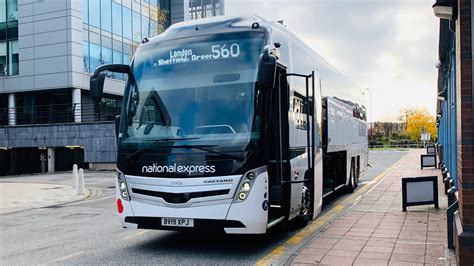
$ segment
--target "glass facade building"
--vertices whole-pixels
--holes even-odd
[[[111,78],[104,89],[104,98],[101,104],[92,103],[89,88],[90,75],[99,65],[108,63],[129,64],[136,49],[144,37],[154,37],[162,32],[173,23],[189,20],[191,8],[195,18],[222,14],[222,10],[218,11],[213,9],[222,9],[222,0],[205,1],[181,0],[0,0],[0,129],[17,130],[18,125],[30,140],[26,141],[20,134],[5,135],[0,134],[0,161],[6,163],[0,165],[0,175],[22,173],[23,164],[12,164],[7,162],[21,161],[21,156],[37,156],[38,147],[42,151],[48,150],[48,156],[58,152],[55,163],[47,171],[54,171],[54,165],[59,169],[66,170],[62,161],[67,157],[62,151],[77,152],[82,159],[75,163],[79,165],[114,163],[116,154],[114,148],[115,138],[110,136],[110,126],[121,109],[124,80],[128,77],[123,74],[109,74]],[[91,127],[97,129],[94,134],[94,141],[101,137],[101,142],[107,142],[107,148],[90,142],[82,142],[82,137],[72,137],[76,133],[90,131]],[[32,164],[36,170],[39,169],[39,160]],[[51,136],[57,134],[51,140],[45,140],[42,136]],[[58,133],[56,127],[69,128]],[[39,125],[50,133],[37,130]],[[72,147],[80,147],[73,150],[65,147]]]
[[[189,0],[189,16],[191,20],[193,19],[197,19],[209,17],[224,15],[224,0]]]
[[[170,0],[83,0],[83,71],[91,73],[100,65],[109,63],[126,64],[130,63],[133,54],[143,38],[155,36],[159,34],[170,25]],[[125,76],[119,76],[115,73],[113,77],[121,79]]]
[[[18,37],[18,4],[17,0],[0,0],[0,76],[6,76],[19,75],[18,71],[19,67],[18,64],[19,60]]]

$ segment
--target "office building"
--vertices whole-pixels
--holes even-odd
[[[110,63],[129,63],[135,50],[143,38],[156,36],[172,24],[189,19],[223,14],[223,0],[42,0],[0,0],[0,162],[0,175],[28,173],[34,172],[68,170],[74,162],[83,167],[114,167],[116,149],[113,122],[116,115],[120,113],[122,95],[126,77],[122,75],[113,75],[106,81],[104,101],[99,105],[93,105],[89,95],[89,76],[98,65]]]

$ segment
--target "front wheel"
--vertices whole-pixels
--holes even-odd
[[[346,188],[347,190],[347,192],[352,193],[354,192],[358,185],[358,178],[356,174],[355,173],[355,169],[354,162],[351,162],[350,175],[350,181]]]
[[[298,228],[304,227],[305,226],[312,220],[313,212],[313,197],[311,189],[309,184],[305,183],[302,188],[302,199],[300,212],[299,216],[295,218],[294,225]]]

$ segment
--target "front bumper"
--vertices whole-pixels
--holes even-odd
[[[183,204],[170,204],[165,202],[159,198],[154,198],[150,196],[145,196],[134,197],[133,192],[131,195],[131,201],[123,201],[124,210],[119,216],[123,226],[127,228],[171,230],[184,231],[201,231],[214,232],[223,231],[227,233],[238,234],[262,234],[266,232],[268,219],[268,176],[265,171],[256,176],[252,189],[244,201],[234,202],[234,198],[236,190],[240,183],[240,176],[226,177],[235,179],[229,186],[230,191],[228,196],[217,196],[205,197],[193,200]],[[181,218],[190,218],[194,219],[194,227],[190,228],[162,226],[161,221],[162,217]],[[177,189],[184,190],[189,189],[193,190],[192,185],[191,188],[182,187]],[[117,188],[117,198],[121,197]],[[134,184],[126,181],[133,188]],[[152,189],[154,186],[148,186],[147,189]]]

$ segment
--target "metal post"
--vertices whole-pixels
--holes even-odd
[[[453,238],[454,232],[454,214],[458,209],[458,201],[455,202],[449,206],[446,212],[447,218],[447,242],[449,250],[454,248],[454,242]]]

